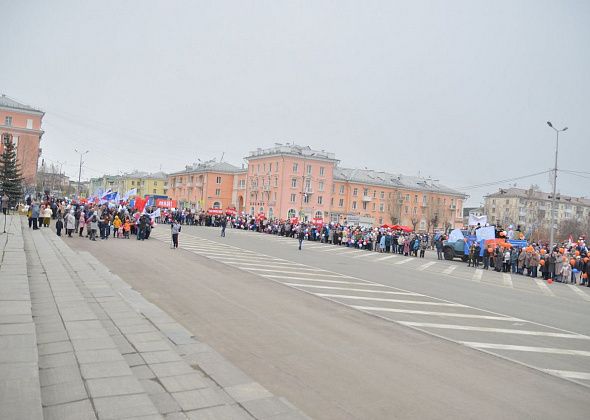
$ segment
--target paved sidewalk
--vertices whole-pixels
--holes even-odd
[[[73,250],[50,229],[32,231],[17,216],[10,221],[11,234],[7,242],[0,242],[3,255],[0,279],[10,277],[11,281],[1,281],[0,322],[0,349],[11,348],[0,356],[0,418],[47,419],[239,419],[299,419],[308,418],[285,400],[275,396],[227,361],[211,348],[195,339],[192,334],[87,253]],[[19,389],[17,396],[8,391]]]

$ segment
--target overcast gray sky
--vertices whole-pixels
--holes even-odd
[[[198,159],[221,158],[239,166],[250,150],[287,141],[335,152],[343,165],[434,177],[449,186],[457,188],[539,172],[553,167],[555,135],[545,122],[570,127],[560,140],[560,166],[569,170],[589,172],[590,129],[590,1],[583,1],[226,1],[53,1],[1,0],[3,49],[0,70],[0,92],[44,110],[43,158],[64,162],[67,175],[77,178],[77,156],[72,149],[89,149],[82,178],[129,170],[175,171]],[[590,196],[590,174],[563,174],[557,184],[562,193]],[[524,187],[534,182],[546,190],[550,188],[548,174],[515,182]],[[466,190],[472,197],[470,204],[477,205],[483,194],[497,190],[498,186]]]

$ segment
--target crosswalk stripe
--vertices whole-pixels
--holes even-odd
[[[409,262],[414,260],[414,258],[407,258],[396,262],[395,264],[399,265],[402,264]]]
[[[396,299],[381,298],[358,296],[346,295],[332,294],[316,293],[317,296],[324,297],[336,298],[341,299],[362,300],[384,302],[402,303],[406,304],[427,305],[437,306],[456,307],[465,307],[465,305],[453,303],[434,302],[426,301],[400,300]]]
[[[544,295],[551,296],[555,296],[555,295],[551,289],[546,285],[544,281],[536,278],[534,280],[537,285],[541,290],[541,291]]]
[[[470,326],[450,324],[424,323],[418,322],[396,321],[403,325],[427,328],[446,329],[470,331],[475,331],[499,333],[523,335],[543,336],[550,337],[562,338],[579,339],[590,340],[590,336],[587,336],[579,334],[563,333],[558,333],[539,331],[512,329],[481,327]]]
[[[566,285],[573,291],[577,294],[581,296],[584,300],[589,301],[590,301],[590,295],[589,295],[581,290],[580,291],[579,287],[571,284]]]
[[[450,266],[444,270],[443,271],[442,273],[447,275],[452,273],[457,267],[456,265],[451,265],[453,266]]]
[[[262,257],[246,256],[218,256],[214,257],[214,259],[222,261],[244,261],[249,262],[253,261],[268,262],[279,263],[280,260],[277,260],[273,258]]]
[[[394,254],[393,255],[389,255],[384,257],[379,258],[375,261],[382,261],[398,257]]]
[[[326,279],[310,278],[289,276],[279,275],[261,274],[260,276],[267,278],[272,278],[292,280],[301,280],[315,282],[335,284],[365,285],[364,286],[369,285],[373,287],[386,287],[388,286],[376,284],[372,284],[360,282],[356,282],[340,280],[332,280]]]
[[[417,268],[418,271],[422,271],[430,267],[435,264],[437,263],[433,261],[430,262],[426,263],[418,267]]]
[[[415,296],[421,296],[420,294],[411,292],[397,292],[385,290],[363,289],[343,287],[330,286],[314,285],[298,283],[283,283],[289,286],[296,287],[300,287],[317,289],[340,290],[344,291],[363,292],[369,293],[390,294],[396,295]]]
[[[368,251],[364,254],[354,256],[353,258],[364,258],[366,257],[379,255],[379,254],[372,252]]]
[[[513,284],[512,279],[510,274],[506,273],[502,273],[503,283],[504,285],[508,287],[513,288]]]
[[[320,251],[322,252],[330,252],[342,250],[343,248],[339,246],[334,246],[332,247],[325,247],[327,248]]]
[[[512,345],[489,343],[472,342],[464,341],[460,341],[460,343],[473,348],[480,349],[506,350],[513,351],[558,354],[590,357],[590,351],[556,348],[540,347],[528,346]]]
[[[476,282],[480,282],[482,278],[483,274],[483,270],[478,270],[477,268],[473,274],[472,279],[472,280]]]
[[[325,274],[322,273],[321,270],[315,270],[317,271],[307,273],[298,271],[288,271],[272,269],[264,268],[239,267],[237,268],[243,269],[247,271],[255,271],[270,272],[290,274],[309,275],[314,275],[328,277],[345,278],[346,276],[339,275]]]
[[[496,320],[507,321],[522,321],[521,319],[513,317],[492,316],[457,313],[439,312],[400,309],[381,307],[351,305],[350,307],[361,310],[368,311],[402,313],[422,315],[426,315],[448,317],[466,318],[481,319]]]
[[[299,270],[312,271],[317,272],[317,269],[305,267],[302,267],[296,263],[292,263],[288,265],[287,264],[283,264],[279,267],[276,268],[294,269]],[[232,262],[228,261],[227,263],[229,264],[244,265],[251,266],[249,265],[257,266],[261,264],[261,262],[253,263],[240,261]],[[275,264],[273,261],[270,265]]]
[[[559,376],[564,378],[573,379],[577,379],[590,380],[590,372],[586,372],[568,371],[561,370],[543,369],[545,372]]]

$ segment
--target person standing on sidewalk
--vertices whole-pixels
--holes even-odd
[[[176,220],[174,220],[171,226],[172,240],[172,248],[178,248],[178,237],[181,230],[181,226],[179,222]]]
[[[5,216],[6,215],[8,214],[9,202],[9,196],[4,192],[1,199],[2,212]]]
[[[75,217],[71,210],[67,213],[65,220],[66,230],[67,236],[71,238],[74,231],[76,222]]]

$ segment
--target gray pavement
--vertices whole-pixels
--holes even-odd
[[[556,307],[586,308],[587,302],[572,291],[572,297],[550,296],[536,291],[492,284],[492,273],[484,273],[479,283],[456,274],[466,269],[457,263],[452,271],[448,262],[441,262],[450,274],[439,276],[440,270],[419,269],[414,260],[395,265],[394,258],[372,261],[385,255],[354,258],[360,252],[337,256],[332,254],[351,250],[324,251],[323,245],[306,247],[299,253],[288,240],[258,234],[228,230],[228,238],[219,238],[217,229],[183,227],[180,250],[170,250],[168,229],[164,226],[154,229],[153,240],[143,242],[119,240],[96,243],[72,240],[75,248],[88,250],[183,325],[272,392],[285,396],[312,417],[329,419],[402,418],[555,418],[581,418],[588,410],[588,388],[573,381],[584,384],[585,379],[570,376],[587,372],[587,339],[582,332],[570,331],[512,314],[518,312],[541,311],[559,313]],[[115,261],[121,254],[139,270],[134,275]],[[493,306],[504,306],[505,311],[496,313],[476,304],[481,301]],[[494,349],[481,344],[501,344],[503,349]],[[531,307],[524,310],[516,308],[518,301]],[[528,355],[526,361],[518,360],[516,354]],[[421,288],[432,289],[435,293],[425,293]],[[559,355],[555,349],[569,350]],[[569,371],[568,381],[561,377]],[[155,267],[164,267],[164,274]]]
[[[285,399],[275,396],[225,359],[209,346],[195,339],[192,334],[159,308],[150,302],[88,253],[78,251],[69,247],[49,229],[34,231],[21,227],[21,220],[16,216],[10,218],[10,235],[2,238],[2,263],[0,269],[0,344],[2,351],[0,355],[0,419],[60,419],[226,419],[307,418]]]

